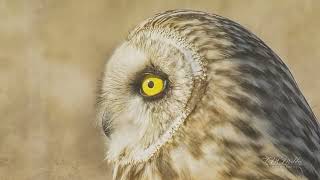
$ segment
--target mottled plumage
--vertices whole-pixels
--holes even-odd
[[[114,179],[165,179],[309,179],[320,179],[320,128],[315,116],[298,87],[287,67],[275,53],[257,37],[235,22],[219,16],[198,11],[182,10],[174,10],[159,14],[143,22],[132,31],[126,40],[115,52],[106,65],[100,89],[98,115],[105,133],[108,137],[108,150],[107,159],[114,164]],[[159,98],[151,100],[140,95],[132,85],[140,74],[149,70],[164,73],[168,77],[169,85],[164,95]]]

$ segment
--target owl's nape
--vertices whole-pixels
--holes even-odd
[[[142,23],[132,30],[125,42],[120,45],[106,64],[101,86],[98,116],[108,139],[108,150],[107,159],[114,164],[114,179],[293,179],[320,179],[320,130],[318,122],[287,67],[271,49],[257,37],[235,22],[219,16],[191,10],[174,10],[158,14]]]

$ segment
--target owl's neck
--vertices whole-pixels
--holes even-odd
[[[192,119],[183,126],[176,135],[171,142],[166,144],[151,158],[148,161],[134,164],[122,164],[115,161],[114,175],[114,179],[196,179],[220,179],[234,177],[254,177],[258,179],[269,177],[276,179],[280,177],[294,179],[296,178],[289,172],[285,166],[279,166],[275,168],[266,164],[267,158],[278,158],[277,154],[281,154],[271,143],[261,138],[255,142],[238,132],[238,129],[231,123],[212,124],[210,120],[202,119]],[[266,152],[259,152],[264,148]]]

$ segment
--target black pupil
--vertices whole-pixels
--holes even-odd
[[[154,82],[153,81],[149,81],[148,83],[148,87],[151,88],[155,87],[154,86]]]

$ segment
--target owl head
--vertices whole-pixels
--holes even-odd
[[[108,157],[110,160],[114,160],[128,162],[143,161],[150,158],[158,149],[170,140],[177,130],[183,124],[195,107],[201,98],[206,87],[207,72],[206,63],[206,59],[198,54],[196,47],[190,43],[190,41],[168,26],[157,26],[149,27],[149,19],[139,27],[133,30],[125,42],[120,45],[109,60],[105,68],[103,79],[101,109],[99,117],[101,117],[104,131],[110,139]]]
[[[276,54],[258,38],[240,25],[232,21],[219,16],[196,11],[184,10],[174,10],[159,14],[141,23],[129,33],[128,37],[115,51],[105,65],[99,97],[98,116],[103,129],[108,139],[108,160],[122,164],[132,164],[147,161],[169,144],[173,144],[179,141],[193,150],[198,148],[199,152],[205,151],[201,143],[193,142],[201,137],[199,141],[204,142],[209,139],[223,149],[224,156],[231,156],[236,150],[230,148],[230,144],[236,144],[240,147],[247,148],[258,157],[263,147],[269,152],[279,152],[286,155],[305,155],[296,144],[290,143],[293,139],[298,140],[306,129],[313,129],[319,134],[319,127],[311,110],[296,84],[289,70]],[[307,144],[312,145],[319,136],[315,136],[304,139]],[[298,135],[288,134],[288,129],[295,129]]]

